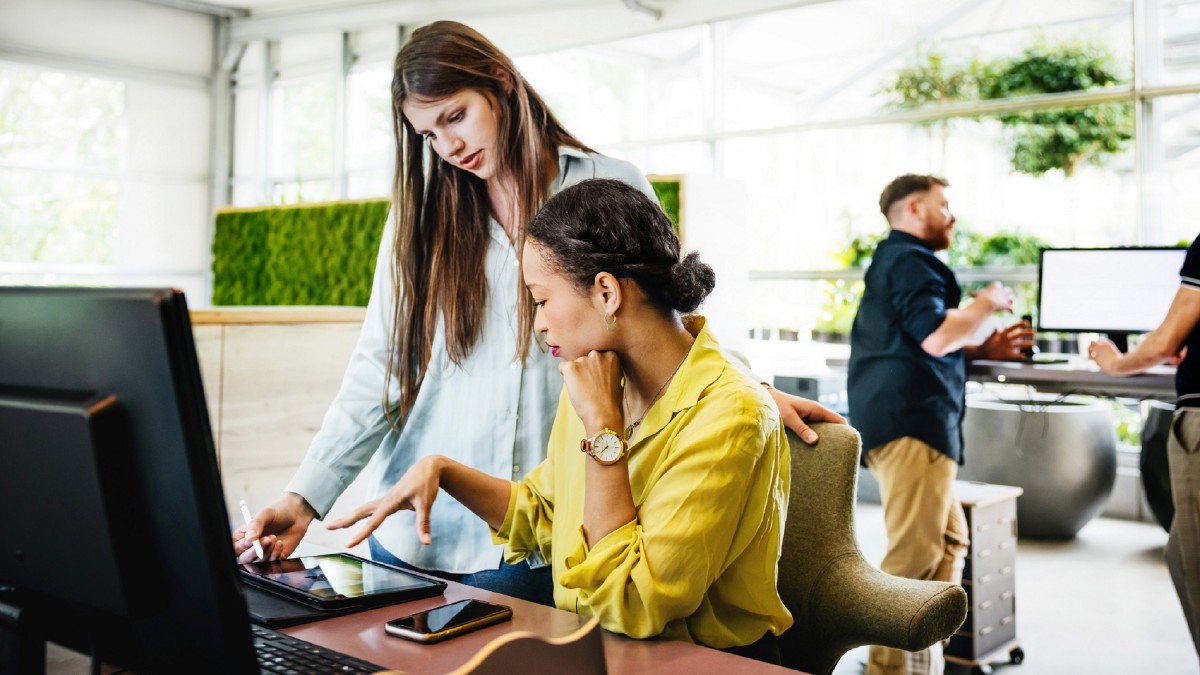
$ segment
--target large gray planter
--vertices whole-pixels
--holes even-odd
[[[993,396],[969,396],[963,425],[965,462],[959,473],[960,479],[1019,486],[1025,493],[1017,499],[1020,537],[1037,539],[1071,539],[1105,505],[1114,484],[1116,473],[1116,447],[1115,424],[1111,403],[1075,397],[1036,397],[1020,400],[996,400]]]

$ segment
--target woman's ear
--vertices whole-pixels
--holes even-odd
[[[608,272],[600,272],[595,277],[592,289],[593,303],[602,314],[615,314],[622,302],[623,296],[623,289],[618,279],[612,274]]]
[[[507,96],[513,95],[514,87],[513,76],[511,72],[496,65],[493,69],[493,75],[500,83],[502,92]]]

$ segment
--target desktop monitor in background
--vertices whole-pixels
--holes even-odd
[[[55,641],[114,665],[140,672],[255,672],[257,668],[250,628],[230,545],[230,532],[187,310],[182,292],[166,290],[0,288],[0,514],[0,602],[21,607],[25,636]]]
[[[1186,248],[1146,247],[1142,248],[1077,249],[1042,249],[1039,263],[1038,330],[1075,333],[1088,332],[1106,333],[1122,351],[1127,351],[1127,335],[1149,332],[1161,323],[1180,285],[1179,273],[1186,253]]]

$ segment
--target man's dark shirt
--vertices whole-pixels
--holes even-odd
[[[1179,407],[1200,407],[1200,327],[1194,328],[1185,341],[1187,356],[1178,366],[1175,380]],[[1189,247],[1180,273],[1181,279],[1181,286],[1200,291],[1200,236]]]
[[[852,328],[848,378],[849,420],[862,434],[864,452],[900,438],[914,436],[961,464],[962,451],[961,421],[965,402],[965,361],[962,349],[936,359],[924,351],[920,344],[944,322],[947,310],[957,308],[963,294],[953,274],[926,243],[905,232],[893,230],[878,246],[865,276],[865,291]]]

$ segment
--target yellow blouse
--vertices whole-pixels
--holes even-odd
[[[593,461],[578,450],[585,430],[564,389],[549,441],[547,459],[512,487],[507,515],[494,541],[507,544],[506,559],[510,564],[533,554],[552,561],[555,603],[559,608],[598,618],[604,628],[640,639],[657,635],[722,648],[752,644],[769,630],[778,636],[793,623],[777,592],[778,563],[790,484],[790,458],[778,411],[762,386],[726,361],[700,316],[686,322],[696,339],[681,368],[659,400],[651,406],[630,445],[628,465],[636,518],[603,538],[589,550],[583,532],[585,462]]]

